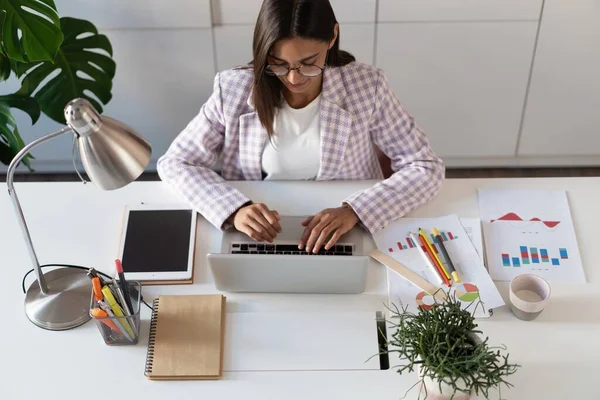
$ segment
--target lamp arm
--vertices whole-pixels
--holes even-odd
[[[23,158],[28,154],[31,149],[44,142],[67,132],[72,132],[71,127],[65,127],[55,132],[40,138],[28,144],[14,157],[9,166],[7,172],[7,183],[9,196],[11,197],[15,210],[17,214],[23,236],[27,245],[29,254],[34,267],[34,271],[42,294],[46,295],[49,289],[42,273],[38,259],[34,249],[29,230],[16,193],[14,189],[14,176],[16,168]]]

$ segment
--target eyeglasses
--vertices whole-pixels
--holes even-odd
[[[270,75],[280,77],[287,76],[289,72],[293,70],[297,70],[299,74],[305,77],[315,77],[321,74],[324,69],[316,65],[305,65],[303,64],[298,67],[294,68],[285,65],[271,64],[266,65],[266,73]]]

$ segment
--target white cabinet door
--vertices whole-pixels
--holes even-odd
[[[378,22],[392,22],[411,21],[415,22],[424,21],[488,21],[495,20],[499,21],[514,20],[538,20],[543,0],[421,0],[379,0],[378,15]]]
[[[149,140],[152,146],[152,163],[147,170],[155,170],[155,162],[165,151],[175,137],[198,112],[200,108],[212,92],[214,73],[211,29],[195,30],[135,30],[106,32],[113,46],[115,60],[117,67],[112,90],[113,98],[105,108],[104,113],[129,125]],[[34,149],[33,154],[36,158],[32,163],[37,172],[73,172],[71,161],[71,135],[64,135]],[[15,109],[19,129],[26,143],[62,127],[43,115],[33,127],[26,114]],[[13,89],[18,87],[14,80],[11,84]]]
[[[210,0],[171,0],[167,1],[161,0],[55,0],[59,15],[85,19],[95,24],[99,30],[110,29],[179,28],[207,28],[211,26],[211,13]]]
[[[241,24],[255,24],[263,0],[211,0],[212,4],[213,24],[218,25]],[[376,0],[330,0],[333,9],[337,19],[341,23],[371,22],[375,22]]]
[[[230,25],[228,26],[214,26],[215,42],[215,51],[217,63],[217,70],[222,70],[245,64],[252,60],[252,45],[254,25]],[[340,44],[342,49],[350,52],[356,57],[357,61],[365,63],[372,64],[374,55],[374,38],[375,24],[340,24]]]
[[[416,118],[416,122],[430,138],[435,150],[444,157],[514,156],[537,27],[537,22],[471,22],[467,23],[411,23],[383,24],[378,26],[377,65],[385,71],[393,89],[408,112]]]
[[[519,155],[547,156],[552,155],[600,155],[600,0],[573,0],[566,2],[559,0],[546,0],[542,20],[519,150]]]

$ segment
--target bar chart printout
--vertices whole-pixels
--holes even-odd
[[[486,251],[488,269],[493,279],[508,281],[521,274],[528,273],[537,274],[552,283],[585,283],[585,278],[566,192],[522,189],[478,189],[479,205]]]
[[[549,258],[548,249],[539,249],[535,247],[520,246],[520,256],[516,257],[511,256],[509,253],[502,253],[501,256],[502,267],[521,267],[521,265],[538,264],[542,266],[561,266],[561,260],[569,260],[567,248],[560,248],[556,250],[558,257]]]

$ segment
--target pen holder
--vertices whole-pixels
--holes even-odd
[[[128,281],[131,303],[133,309],[129,315],[126,310],[127,307],[121,304],[118,285],[112,284],[108,285],[124,315],[118,317],[119,311],[113,310],[118,307],[110,307],[114,316],[107,316],[99,317],[95,315],[101,309],[95,299],[94,292],[92,291],[90,306],[90,315],[96,324],[104,340],[106,345],[129,345],[138,344],[140,329],[141,284],[136,281]]]

